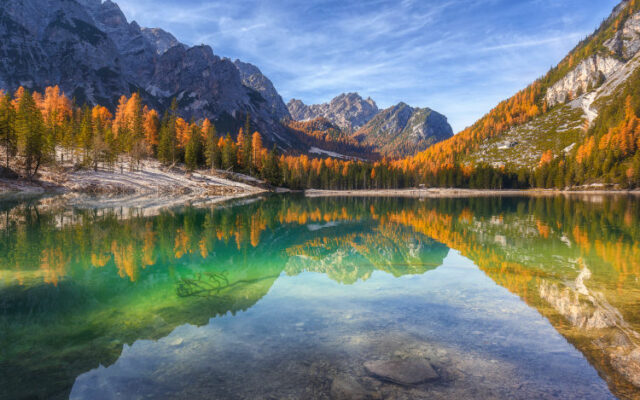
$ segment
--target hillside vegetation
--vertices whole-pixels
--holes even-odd
[[[611,89],[607,96],[599,92],[594,106],[599,107],[598,115],[592,123],[576,101],[581,100],[588,94],[571,93],[569,97],[580,98],[569,104],[550,107],[545,98],[547,91],[587,58],[597,55],[623,59],[624,55],[604,45],[618,35],[628,19],[640,10],[640,0],[622,2],[593,34],[581,42],[554,68],[545,75],[512,97],[502,102],[474,124],[448,140],[437,144],[413,157],[395,163],[396,167],[423,177],[441,175],[456,170],[464,170],[467,174],[484,165],[498,168],[508,173],[523,173],[520,168],[536,169],[536,176],[529,179],[532,186],[570,186],[596,182],[632,186],[637,185],[640,178],[638,155],[638,141],[640,134],[635,121],[640,110],[640,93],[637,89],[638,72],[634,71],[623,83]]]

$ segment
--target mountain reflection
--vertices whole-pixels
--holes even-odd
[[[451,247],[473,261],[484,273],[543,314],[561,334],[581,350],[618,396],[632,396],[640,386],[640,282],[640,202],[630,198],[573,199],[569,198],[497,198],[420,200],[412,199],[311,199],[293,196],[274,196],[252,203],[213,208],[190,208],[163,211],[154,216],[116,210],[68,210],[44,202],[24,203],[4,207],[0,221],[0,325],[4,328],[0,340],[0,384],[8,397],[67,397],[76,376],[97,366],[113,364],[124,346],[142,339],[160,339],[182,324],[206,325],[212,317],[247,310],[263,297],[282,274],[293,276],[307,272],[320,273],[344,285],[368,280],[376,270],[398,277],[424,273],[441,265]]]
[[[39,204],[22,204],[6,211],[0,233],[0,319],[8,334],[2,334],[2,386],[10,398],[23,397],[25,393],[38,397],[66,397],[76,376],[99,365],[109,365],[119,357],[123,345],[142,339],[157,339],[165,336],[178,326],[185,324],[205,325],[213,317],[248,309],[264,296],[282,273],[296,275],[306,271],[322,272],[342,284],[365,280],[376,270],[388,271],[396,276],[423,273],[440,265],[448,252],[447,247],[421,235],[412,234],[406,227],[382,227],[378,220],[369,218],[375,207],[394,207],[394,202],[381,202],[376,205],[360,201],[335,202],[286,197],[273,197],[264,201],[233,207],[209,209],[184,208],[147,217],[141,213],[112,210],[66,210]],[[346,262],[320,268],[302,260],[331,260],[338,257]],[[334,247],[326,247],[323,256],[313,255],[313,243],[333,242]],[[339,230],[329,227],[340,222]]]

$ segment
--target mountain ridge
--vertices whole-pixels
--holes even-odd
[[[381,111],[371,120],[353,135],[361,143],[368,146],[375,146],[382,154],[393,157],[401,157],[414,154],[427,148],[440,141],[448,139],[453,136],[453,131],[445,116],[429,108],[414,108],[403,102]]]
[[[279,122],[280,118],[286,117],[286,107],[268,79],[255,66],[250,79],[243,79],[240,69],[229,59],[216,56],[208,45],[187,47],[169,33],[157,28],[143,29],[134,21],[129,23],[116,3],[109,0],[44,0],[45,5],[41,0],[6,0],[0,8],[0,87],[11,92],[20,86],[41,91],[47,86],[59,85],[63,91],[79,103],[102,104],[114,110],[120,96],[140,92],[146,104],[162,112],[168,108],[173,98],[177,98],[180,112],[184,118],[208,118],[217,122],[221,129],[233,134],[243,125],[247,115],[251,115],[252,125],[263,133],[267,143],[273,143],[284,149],[298,146],[295,140]]]
[[[343,93],[327,103],[317,104],[308,106],[300,100],[294,99],[290,100],[287,106],[293,119],[297,121],[312,121],[318,118],[324,118],[334,123],[364,146],[377,148],[380,153],[386,156],[397,157],[412,155],[442,140],[448,139],[453,135],[453,131],[445,116],[427,108],[413,108],[403,102],[385,109],[379,109],[375,101],[369,97],[365,99],[357,93]]]
[[[370,98],[364,99],[357,93],[351,92],[340,94],[327,103],[308,105],[297,99],[291,99],[287,105],[292,118],[298,121],[312,120],[319,117],[326,118],[344,130],[349,131],[354,131],[362,127],[374,117],[379,111],[377,104]]]

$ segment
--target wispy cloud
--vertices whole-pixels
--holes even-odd
[[[370,0],[354,2],[339,0],[237,0],[233,1],[185,0],[118,0],[126,15],[146,26],[158,26],[170,31],[187,44],[210,44],[217,54],[254,63],[270,78],[286,100],[295,97],[310,103],[327,101],[341,92],[357,91],[366,96],[372,96],[383,107],[402,101],[418,106],[428,106],[448,115],[456,131],[469,125],[499,101],[511,95],[559,61],[580,39],[590,33],[619,0],[603,0],[588,2],[581,0],[521,0]]]

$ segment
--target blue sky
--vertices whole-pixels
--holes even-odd
[[[364,97],[370,96],[383,108],[402,101],[414,106],[430,107],[447,115],[456,132],[471,124],[498,103],[543,74],[609,15],[618,0],[377,0],[359,1],[337,0],[213,0],[116,0],[129,19],[148,27],[160,27],[171,32],[182,42],[192,45],[204,43],[212,46],[217,55],[254,63],[270,78],[286,102],[291,98],[298,98],[309,104],[324,102],[343,92],[357,91]]]

